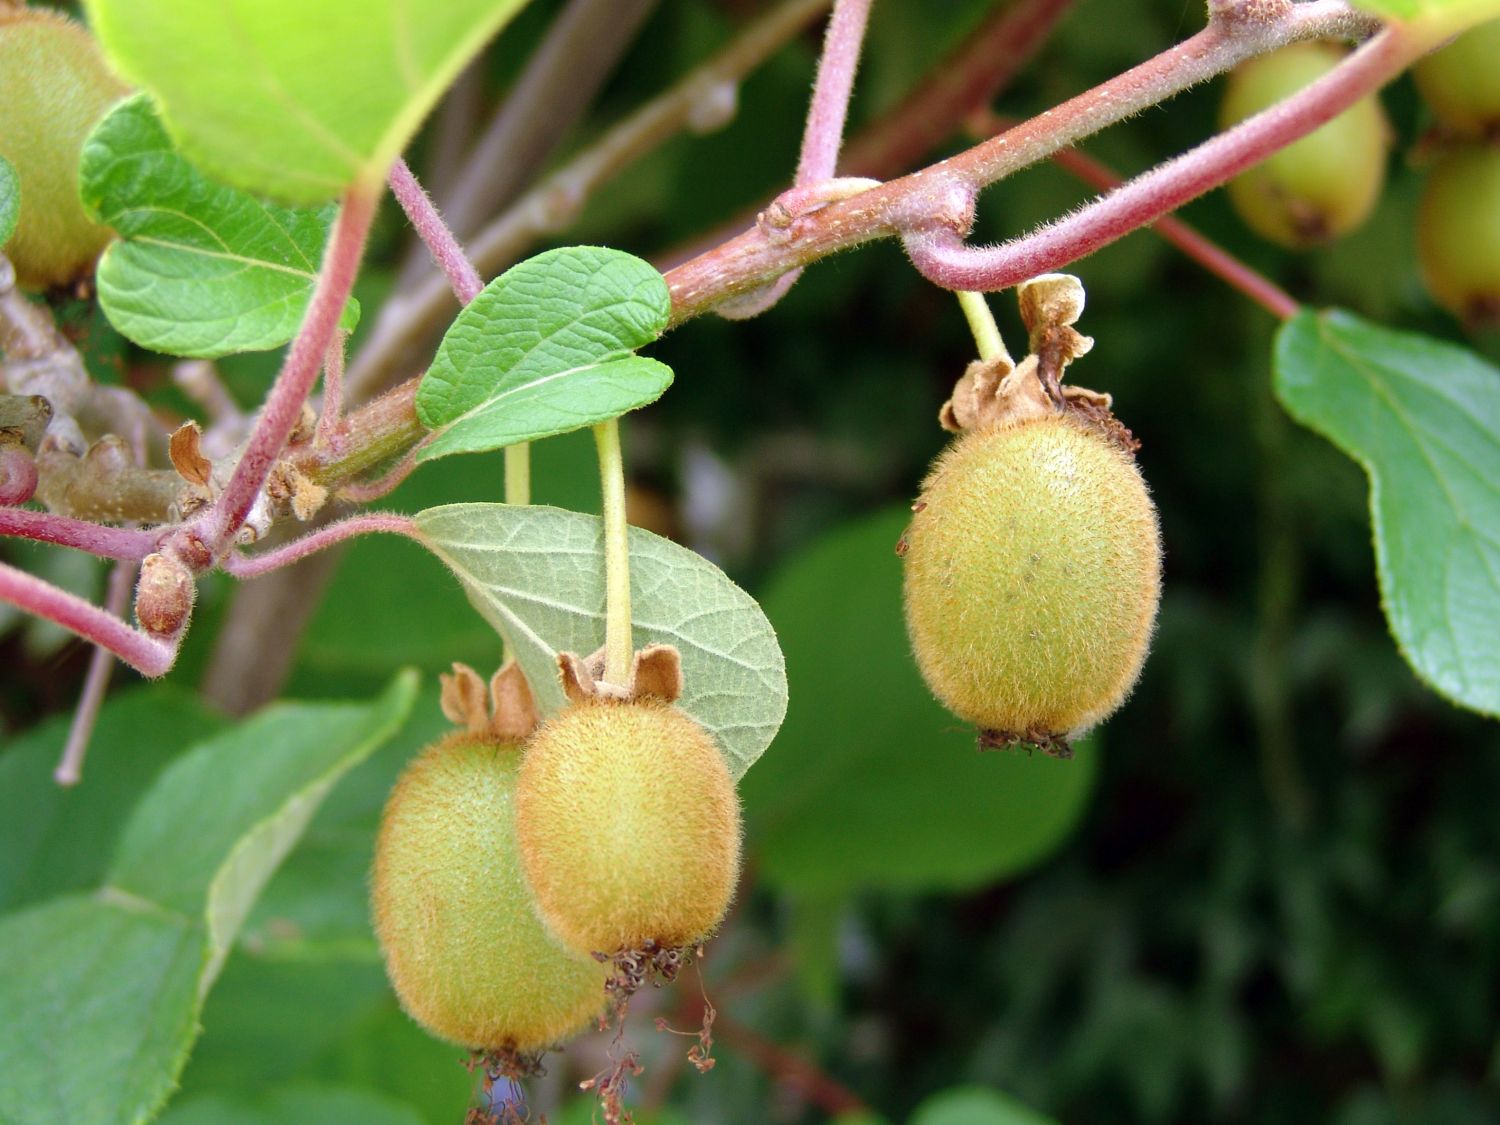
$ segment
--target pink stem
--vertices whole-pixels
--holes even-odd
[[[1386,84],[1421,53],[1421,49],[1392,28],[1377,35],[1329,73],[1282,102],[1143,175],[1075,213],[1022,238],[992,248],[966,247],[957,231],[935,228],[906,235],[906,246],[916,267],[933,282],[951,289],[997,290],[1065,265],[1170,212],[1315,129]]]
[[[1209,239],[1183,220],[1165,215],[1151,226],[1152,230],[1191,259],[1280,319],[1287,319],[1299,312],[1300,306],[1296,300],[1272,281]],[[1111,190],[1125,182],[1106,165],[1077,150],[1067,149],[1053,155],[1052,162],[1099,190]],[[990,118],[996,128],[986,128],[986,132],[996,132],[1001,123]]]
[[[160,532],[113,527],[35,510],[0,507],[0,536],[14,536],[81,550],[102,557],[138,562],[153,551]]]
[[[338,325],[339,318],[352,289],[377,200],[356,188],[347,192],[330,237],[318,281],[301,326],[287,354],[281,370],[261,410],[245,450],[221,496],[205,518],[204,537],[213,544],[217,555],[244,523],[271,470],[298,421]]]
[[[283,546],[250,556],[230,554],[221,562],[222,569],[237,578],[252,578],[283,567],[340,542],[364,534],[382,532],[404,535],[423,542],[417,524],[409,517],[387,513],[372,513],[353,517],[334,523]]]
[[[380,477],[370,481],[350,483],[339,486],[337,493],[339,499],[361,504],[370,502],[388,495],[403,483],[417,467],[417,451],[415,447]]]
[[[157,638],[136,630],[108,611],[14,567],[0,563],[0,600],[8,602],[29,613],[57,623],[70,631],[107,649],[146,676],[154,678],[165,674],[176,660],[177,642]]]
[[[96,646],[92,655],[81,695],[76,708],[66,744],[53,776],[56,783],[62,786],[71,786],[80,781],[83,763],[115,662],[115,656],[103,647]],[[124,616],[137,569],[131,562],[120,561],[112,568],[105,603],[106,611],[117,617]]]
[[[395,197],[448,280],[461,304],[468,305],[483,289],[483,282],[461,246],[404,160],[397,159],[389,175],[389,182]]]
[[[346,357],[347,333],[339,330],[335,335],[324,358],[323,371],[323,399],[316,430],[316,440],[326,440],[342,417],[342,388]]]
[[[843,137],[848,108],[872,0],[837,0],[826,31],[794,183],[800,187],[831,177],[836,168]]]

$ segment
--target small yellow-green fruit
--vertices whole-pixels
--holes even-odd
[[[544,928],[522,874],[516,838],[514,797],[521,755],[518,747],[466,732],[456,732],[434,744],[408,766],[387,801],[378,838],[371,885],[375,927],[391,982],[405,1010],[433,1035],[471,1049],[528,1053],[547,1048],[583,1029],[604,1008],[604,967],[557,944]]]
[[[647,698],[629,702],[606,700],[577,703],[542,725],[526,748],[517,791],[517,827],[526,875],[545,921],[558,938],[576,952],[612,955],[622,951],[690,946],[711,934],[727,912],[738,874],[741,834],[740,806],[726,763],[710,735],[689,715],[664,701]]]
[[[110,229],[88,219],[79,200],[77,177],[83,140],[109,106],[129,90],[109,72],[96,42],[83,27],[52,11],[0,8],[0,153],[14,168],[20,183],[21,205],[17,228],[2,250],[14,264],[19,284],[32,289],[70,282],[86,271],[111,237]]]
[[[1500,134],[1500,19],[1476,27],[1461,35],[1450,44],[1419,62],[1412,70],[1419,92],[1442,123],[1457,132],[1471,135]]]
[[[1045,745],[1077,735],[1117,709],[1136,681],[1147,653],[1159,599],[1160,547],[1156,513],[1133,458],[1087,423],[1059,414],[963,433],[940,455],[925,483],[904,543],[906,618],[914,655],[930,689],[953,713],[978,727],[986,744],[1027,741]]]
[[[1378,101],[1373,96],[1361,100],[1336,118],[1233,179],[1226,187],[1232,204],[1249,227],[1270,241],[1296,250],[1330,241],[1355,229],[1369,216],[1379,198],[1384,182],[1389,128]],[[1220,126],[1226,128],[1272,106],[1332,70],[1344,56],[1343,48],[1325,43],[1311,42],[1292,45],[1242,64],[1230,75],[1220,115]]]
[[[1418,249],[1422,278],[1437,301],[1473,327],[1500,326],[1500,148],[1485,144],[1475,144],[1449,152],[1430,170],[1418,213]]]

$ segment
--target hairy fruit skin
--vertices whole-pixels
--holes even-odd
[[[1500,326],[1500,147],[1476,143],[1446,153],[1430,171],[1419,207],[1417,231],[1419,263],[1423,280],[1437,302],[1473,327]]]
[[[0,153],[14,168],[21,184],[21,207],[17,227],[3,249],[15,267],[18,283],[28,289],[67,283],[86,271],[112,236],[110,229],[89,219],[78,197],[77,177],[83,140],[112,103],[129,91],[108,69],[96,42],[83,27],[53,12],[24,9],[0,12],[0,138]]]
[[[575,704],[543,724],[527,747],[517,790],[517,825],[525,871],[543,917],[556,937],[576,952],[612,955],[622,950],[693,945],[712,933],[726,913],[738,876],[741,835],[740,804],[725,761],[710,735],[685,712],[652,696],[629,701],[600,699]]]
[[[1286,248],[1301,249],[1327,242],[1355,229],[1368,218],[1379,198],[1384,183],[1389,129],[1377,99],[1365,98],[1328,123],[1231,180],[1227,189],[1232,205],[1249,227],[1261,236]],[[1220,126],[1225,129],[1273,105],[1331,71],[1344,58],[1344,49],[1324,42],[1298,43],[1243,63],[1231,74],[1220,113]]]
[[[604,1006],[604,968],[558,945],[547,932],[535,908],[521,870],[515,831],[514,797],[521,750],[483,735],[459,731],[435,743],[406,768],[387,802],[378,837],[372,883],[375,927],[390,979],[405,1010],[428,1031],[442,1039],[476,1050],[528,1053],[547,1048],[585,1028]]]
[[[1418,62],[1413,69],[1413,76],[1419,91],[1438,119],[1449,128],[1459,133],[1474,136],[1489,134],[1500,140],[1500,20],[1494,20],[1467,31],[1447,46]]]
[[[978,726],[984,735],[1041,743],[1078,735],[1117,709],[1139,676],[1149,644],[1160,592],[1160,542],[1155,510],[1133,458],[1083,422],[1059,414],[963,433],[941,454],[925,482],[904,542],[906,624],[918,665],[931,690],[954,714]]]

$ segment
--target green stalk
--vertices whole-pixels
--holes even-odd
[[[504,448],[504,500],[507,505],[526,506],[531,503],[530,443],[519,443]]]
[[[605,540],[606,590],[605,680],[618,686],[628,682],[633,653],[630,580],[625,501],[625,484],[618,418],[593,427],[600,466]]]
[[[996,322],[983,294],[970,291],[957,291],[956,295],[977,345],[979,358],[987,363],[998,359],[1011,360],[998,329]]]

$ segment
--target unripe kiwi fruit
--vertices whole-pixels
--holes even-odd
[[[1413,70],[1414,79],[1421,94],[1441,122],[1456,132],[1472,135],[1500,135],[1500,20],[1494,20],[1471,29],[1440,50],[1417,63]]]
[[[1372,96],[1359,101],[1342,114],[1231,180],[1226,187],[1232,204],[1246,224],[1263,237],[1285,247],[1299,249],[1330,241],[1358,227],[1372,213],[1384,183],[1389,128],[1378,101]],[[1229,77],[1220,115],[1221,127],[1227,128],[1283,100],[1332,70],[1345,55],[1344,49],[1326,42],[1297,43],[1239,65]]]
[[[603,1009],[605,973],[600,965],[559,945],[545,930],[522,874],[516,838],[514,797],[521,756],[519,748],[485,735],[457,731],[434,744],[405,769],[386,804],[378,837],[371,884],[375,927],[391,982],[405,1010],[432,1035],[475,1050],[529,1053],[547,1048],[583,1029]]]
[[[1024,740],[1042,745],[1078,735],[1115,710],[1135,683],[1147,653],[1159,599],[1160,543],[1155,510],[1133,457],[1091,424],[1060,413],[964,432],[940,455],[924,484],[904,544],[906,621],[917,663],[932,692],[956,715],[976,725],[988,745]]]
[[[20,183],[21,205],[17,229],[3,247],[23,288],[40,288],[65,283],[86,272],[112,235],[109,228],[92,221],[85,213],[79,198],[77,179],[83,140],[109,107],[129,90],[108,69],[96,42],[85,29],[54,11],[0,8],[0,153],[14,168]]]
[[[1476,143],[1446,153],[1430,170],[1418,211],[1418,255],[1423,280],[1437,301],[1473,327],[1500,326],[1500,146]]]
[[[545,723],[528,743],[517,788],[517,829],[526,875],[542,915],[554,935],[574,951],[608,955],[646,948],[691,946],[711,934],[726,913],[738,876],[741,830],[739,802],[725,760],[708,732],[678,707],[650,696],[628,701],[602,699],[577,702]]]

